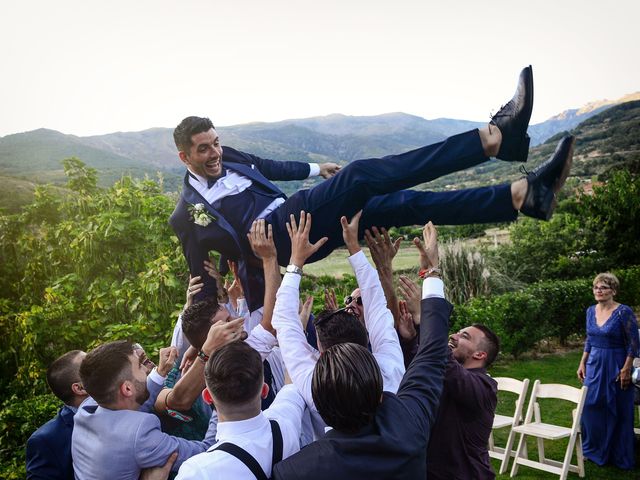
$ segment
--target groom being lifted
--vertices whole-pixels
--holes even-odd
[[[563,137],[551,158],[525,177],[510,184],[444,192],[413,191],[404,189],[483,163],[493,156],[503,160],[526,162],[530,138],[526,133],[533,106],[533,80],[531,66],[522,70],[515,95],[492,119],[488,126],[450,137],[444,141],[401,154],[372,159],[354,161],[342,169],[333,163],[315,164],[267,160],[221,145],[217,132],[209,118],[187,117],[174,129],[174,138],[181,161],[188,167],[181,196],[169,222],[179,238],[192,275],[198,275],[206,280],[200,296],[216,295],[215,280],[205,273],[203,265],[211,249],[221,254],[221,260],[230,259],[238,262],[238,272],[249,308],[253,312],[262,306],[264,284],[261,263],[254,255],[246,236],[255,218],[264,218],[272,227],[280,265],[286,266],[290,256],[290,242],[285,225],[291,214],[298,215],[301,210],[311,213],[314,219],[310,237],[312,243],[325,236],[329,239],[308,262],[320,260],[342,244],[340,216],[349,218],[362,209],[360,231],[373,226],[384,227],[425,224],[429,221],[439,225],[514,221],[520,210],[524,215],[547,220],[555,207],[555,195],[563,185],[571,165],[574,137]],[[311,189],[300,190],[288,198],[270,181],[303,179],[318,173],[328,179]],[[286,271],[294,271],[300,266],[288,265]]]

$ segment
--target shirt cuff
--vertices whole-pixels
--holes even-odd
[[[277,338],[273,334],[268,331],[260,324],[259,324],[252,330],[251,335],[265,345],[272,348],[278,345]]]
[[[315,176],[319,176],[320,172],[320,168],[319,164],[315,163],[309,163],[310,170],[307,178],[313,177]]]
[[[152,370],[148,376],[149,379],[155,383],[159,385],[163,385],[166,378],[166,377],[161,376],[157,371],[157,367]]]
[[[299,288],[299,287],[301,279],[301,275],[294,273],[290,272],[286,272],[284,276],[281,283],[281,286],[288,286],[296,288],[300,289]]]
[[[444,286],[443,282],[440,278],[434,277],[428,277],[423,281],[422,290],[422,299],[435,297],[436,298],[444,298]]]
[[[355,271],[356,267],[360,266],[366,263],[369,263],[363,251],[364,250],[359,250],[359,251],[352,255],[348,257],[348,260]]]

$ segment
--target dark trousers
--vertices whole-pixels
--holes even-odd
[[[450,137],[444,141],[398,155],[354,161],[333,177],[308,190],[298,191],[265,219],[273,225],[274,238],[278,251],[279,264],[285,265],[289,264],[290,246],[286,223],[292,213],[298,220],[301,209],[312,214],[312,227],[310,236],[312,243],[325,235],[330,239],[308,262],[317,261],[327,256],[336,248],[343,245],[342,230],[339,219],[343,214],[349,218],[362,209],[363,213],[360,224],[360,235],[368,228],[375,226],[388,228],[394,226],[421,225],[429,221],[438,225],[446,224],[451,225],[509,221],[515,220],[518,212],[513,209],[509,184],[446,192],[411,191],[406,189],[448,174],[475,166],[488,160],[483,151],[478,131],[475,130]]]

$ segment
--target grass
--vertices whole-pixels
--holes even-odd
[[[328,275],[333,277],[340,278],[345,274],[354,274],[347,259],[349,255],[347,249],[341,248],[333,251],[329,256],[322,260],[317,262],[304,265],[305,272],[315,276]],[[393,262],[394,271],[400,271],[408,269],[414,269],[418,272],[418,259],[417,250],[408,241],[404,241]],[[363,250],[369,261],[373,264],[368,248],[364,247]]]
[[[529,378],[531,382],[528,394],[529,396],[534,381],[538,379],[543,383],[559,383],[579,387],[580,385],[575,373],[582,353],[581,351],[573,351],[568,353],[558,354],[553,354],[537,360],[526,359],[515,361],[502,361],[493,366],[490,370],[490,374],[495,377],[500,376],[512,377],[519,379]],[[574,405],[568,402],[545,399],[540,401],[542,421],[570,427],[571,421],[571,411]],[[594,479],[639,480],[640,476],[638,468],[634,471],[624,471],[612,466],[600,467],[591,462],[585,461],[585,478]],[[560,440],[555,442],[545,441],[545,456],[557,460],[562,460],[568,442]],[[559,476],[526,467],[520,466],[516,478],[523,480],[532,479],[553,479]],[[497,412],[505,415],[512,414],[514,407],[515,395],[500,391],[498,401]],[[506,442],[507,428],[494,432],[496,444],[502,447]],[[530,458],[537,459],[537,449],[534,438],[527,443]],[[503,475],[497,475],[496,479],[508,479],[512,463],[510,461],[507,473]],[[492,464],[495,472],[499,471],[500,462],[492,458]],[[636,446],[636,465],[640,465],[640,455],[639,450]],[[574,473],[569,473],[568,479],[580,477]],[[636,408],[636,427],[640,423]],[[575,463],[575,454],[572,462]],[[525,402],[525,412],[527,406]]]

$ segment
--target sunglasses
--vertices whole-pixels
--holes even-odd
[[[362,297],[360,296],[354,296],[350,295],[346,297],[345,296],[344,303],[347,307],[349,305],[354,301],[355,301],[357,305],[362,306],[363,304]]]
[[[318,326],[326,322],[337,314],[344,312],[357,318],[359,317],[353,306],[347,306],[342,308],[341,308],[331,312],[325,315],[318,316],[313,319],[314,326]]]

